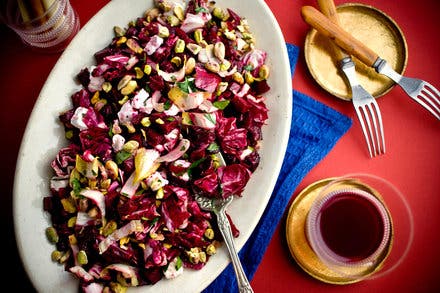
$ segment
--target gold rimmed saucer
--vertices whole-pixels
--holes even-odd
[[[407,64],[407,60],[408,50],[405,38],[402,31],[394,20],[383,12],[371,6],[355,3],[349,3],[338,6],[337,10],[341,27],[373,50],[380,53],[383,58],[388,61],[391,67],[400,74],[403,74]],[[311,74],[317,83],[326,91],[335,96],[344,100],[351,100],[351,93],[342,73],[339,69],[337,63],[333,56],[331,41],[327,38],[318,33],[315,29],[311,29],[307,35],[305,41],[304,50],[306,63]],[[395,83],[388,78],[375,72],[373,68],[369,67],[353,57],[359,82],[364,88],[376,98],[382,96],[388,92],[394,87]]]
[[[306,219],[309,211],[315,199],[319,196],[320,192],[337,178],[328,178],[316,182],[310,185],[300,192],[291,205],[288,214],[286,224],[286,236],[289,249],[292,256],[301,268],[310,275],[315,278],[326,283],[336,284],[340,285],[354,283],[362,280],[381,269],[385,260],[390,253],[393,241],[393,232],[387,247],[387,248],[375,266],[361,269],[348,267],[335,271],[331,269],[317,257],[308,242],[305,230]],[[378,192],[370,187],[354,179],[347,179],[328,189],[329,192],[337,188],[357,188],[368,192],[374,195],[382,202],[384,201]],[[353,275],[359,276],[353,279]]]

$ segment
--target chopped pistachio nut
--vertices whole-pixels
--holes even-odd
[[[169,30],[166,26],[161,26],[163,25],[159,26],[159,31],[158,33],[159,37],[163,38],[167,38],[170,35]]]
[[[121,94],[125,95],[129,95],[130,94],[136,89],[137,85],[137,84],[136,80],[130,80],[126,86],[121,89]]]
[[[248,33],[244,32],[246,33],[242,33],[242,38],[248,43],[254,43],[255,41],[255,40],[252,34]]]
[[[264,79],[264,80],[268,78],[269,77],[269,73],[270,71],[268,66],[264,64],[260,67],[259,72],[259,78]]]
[[[228,60],[225,59],[220,65],[220,71],[226,71],[230,68],[231,64]]]
[[[59,237],[55,228],[53,227],[48,227],[46,230],[46,235],[48,240],[52,243],[57,243],[59,241]]]
[[[179,18],[178,18],[174,15],[168,15],[167,18],[167,22],[170,26],[174,27],[178,25],[179,25],[180,21]]]
[[[100,100],[99,94],[100,96],[99,91],[96,91],[93,95],[91,99],[90,100],[91,104],[93,105],[98,102],[99,98]]]
[[[244,79],[241,73],[237,72],[236,72],[232,75],[232,79],[237,82],[237,83],[242,84],[244,83]]]
[[[126,237],[121,238],[119,241],[120,248],[121,247],[125,247],[127,243],[128,244],[130,242],[130,238],[126,236]]]
[[[86,252],[84,250],[80,250],[77,254],[77,260],[79,265],[84,265],[88,263],[88,258]]]
[[[127,38],[124,36],[120,37],[116,42],[116,45],[118,46],[122,46],[121,45],[126,43],[127,42]]]
[[[63,254],[63,253],[57,250],[55,250],[51,253],[51,257],[52,261],[57,262],[60,260]]]
[[[214,244],[209,244],[206,249],[206,253],[209,255],[214,255],[216,252],[216,248]]]
[[[129,122],[125,123],[124,126],[128,129],[126,130],[130,133],[135,133],[136,130],[134,126]]]
[[[147,64],[145,65],[143,70],[146,75],[150,75],[152,70],[152,67],[149,65]]]
[[[194,247],[187,251],[186,252],[190,262],[194,264],[197,264],[201,262],[203,263],[207,261],[206,253],[199,248],[198,247]]]
[[[127,290],[128,289],[127,286],[123,286],[122,284],[115,282],[111,282],[110,285],[110,291],[108,292],[119,293],[125,293]]]
[[[112,220],[108,222],[107,223],[101,230],[100,233],[104,236],[106,237],[112,233],[117,229],[117,223],[114,221]]]
[[[139,147],[139,142],[138,142],[135,140],[130,140],[123,145],[122,150],[126,151],[127,152],[132,153],[138,149]]]
[[[222,8],[215,6],[212,12],[213,16],[223,21],[226,21],[229,17],[230,16],[228,11],[226,9],[222,9]]]
[[[223,33],[227,39],[232,40],[230,41],[234,41],[238,38],[237,37],[234,31],[225,30]]]
[[[105,168],[107,172],[110,177],[110,178],[115,179],[118,177],[119,170],[118,166],[115,161],[109,160],[105,163]]]
[[[120,91],[125,87],[128,85],[129,81],[133,80],[131,75],[124,75],[126,76],[122,77],[117,86],[118,91]]]
[[[69,219],[67,223],[67,226],[70,228],[74,227],[76,224],[77,217],[76,216],[69,218]]]
[[[102,85],[102,90],[105,90],[103,91],[107,93],[112,89],[112,85],[111,83],[106,81],[106,83],[105,81]]]
[[[228,82],[220,82],[217,87],[216,91],[216,95],[219,96],[226,90],[228,86]]]
[[[175,16],[181,21],[183,21],[185,17],[184,11],[182,7],[178,5],[176,5],[173,10]]]
[[[195,41],[199,44],[203,41],[202,29],[196,29],[194,32],[194,37]]]
[[[113,29],[116,37],[121,37],[125,35],[125,30],[122,28],[118,26],[114,26],[114,28]]]
[[[180,66],[182,63],[182,61],[180,57],[179,56],[175,56],[171,59],[171,63],[172,63],[178,67],[180,67]]]
[[[201,51],[202,47],[199,45],[192,43],[190,43],[186,45],[186,49],[187,47],[189,51],[195,55],[196,55]]]
[[[142,117],[141,124],[145,127],[149,127],[151,125],[151,121],[150,121],[149,117],[144,117],[143,119]]]
[[[73,199],[69,197],[70,198],[65,198],[61,199],[61,203],[63,207],[64,210],[69,213],[75,213],[77,210],[76,205]]]
[[[190,57],[185,64],[185,74],[188,75],[192,73],[195,68],[196,64],[196,62],[194,58],[192,57]]]
[[[209,71],[210,71],[214,73],[216,73],[220,71],[220,65],[218,63],[214,62],[208,62],[206,63],[205,64],[205,68]]]
[[[247,84],[250,84],[254,82],[254,78],[252,74],[248,71],[246,71],[245,74],[245,80]]]
[[[164,193],[163,188],[159,188],[156,193],[156,199],[163,199],[164,195]]]
[[[225,57],[225,46],[223,42],[216,42],[214,46],[214,55],[221,61],[223,61]]]
[[[125,97],[117,102],[121,105],[122,105],[126,103],[129,99],[129,97],[127,96],[123,96]]]
[[[215,169],[216,167],[216,169],[220,167],[221,165],[220,161],[217,156],[213,154],[214,155],[211,155],[212,164]]]
[[[66,130],[65,137],[67,139],[71,139],[73,136],[73,131],[72,130],[68,130],[67,132]]]
[[[136,76],[135,74],[136,79],[140,79],[144,76],[144,72],[140,69],[142,68],[136,67],[134,68],[135,72]]]
[[[144,15],[147,20],[147,22],[150,22],[158,17],[160,13],[160,11],[159,9],[155,7],[156,8],[152,8],[146,11]]]
[[[185,49],[185,41],[181,39],[178,39],[176,42],[174,49],[174,52],[177,53],[183,53]]]
[[[67,250],[61,257],[58,261],[60,261],[58,262],[62,264],[64,263],[69,259],[71,254],[70,250]]]
[[[212,240],[214,237],[214,230],[211,228],[209,228],[205,230],[204,236],[208,239]]]

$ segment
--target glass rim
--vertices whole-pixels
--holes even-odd
[[[392,221],[388,210],[384,203],[380,201],[377,197],[366,191],[352,188],[344,188],[330,192],[322,197],[317,199],[313,204],[307,216],[306,225],[306,235],[312,248],[319,258],[329,266],[352,267],[352,268],[368,266],[372,266],[381,261],[380,257],[386,250],[390,242],[392,230],[391,225]],[[331,248],[329,248],[322,236],[320,224],[320,213],[323,206],[331,199],[342,194],[349,194],[361,197],[367,200],[377,211],[382,221],[383,229],[383,234],[380,242],[377,246],[374,251],[364,258],[357,260],[351,260],[334,252]]]

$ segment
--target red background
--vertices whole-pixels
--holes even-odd
[[[390,181],[405,194],[414,213],[415,227],[415,238],[408,256],[394,272],[380,278],[342,286],[325,284],[310,277],[300,269],[290,255],[285,239],[285,223],[287,208],[278,226],[251,284],[256,292],[372,292],[440,292],[438,276],[440,258],[440,235],[438,226],[440,222],[440,194],[438,190],[440,175],[440,122],[396,87],[378,101],[384,122],[387,151],[385,155],[372,159],[368,158],[365,142],[351,104],[333,97],[318,86],[307,70],[302,50],[305,36],[309,28],[301,19],[300,8],[304,5],[317,5],[315,1],[309,0],[284,1],[280,0],[266,0],[278,21],[287,41],[300,47],[301,51],[293,80],[293,88],[304,93],[352,118],[354,124],[325,158],[306,176],[292,195],[291,200],[306,186],[320,179],[356,172],[365,172],[380,176]],[[9,271],[2,281],[17,290],[31,291],[32,287],[27,279],[16,250],[12,220],[12,190],[16,159],[24,130],[35,101],[50,71],[61,54],[43,54],[34,52],[23,46],[15,34],[4,25],[0,24],[0,124],[1,130],[0,223],[3,270]],[[360,3],[372,5],[383,11],[394,19],[405,34],[409,52],[408,64],[404,75],[425,79],[440,88],[440,49],[438,15],[440,4],[437,0],[414,1],[408,0],[394,1],[364,0]],[[70,0],[79,15],[82,26],[109,0]],[[345,2],[335,0],[337,6]]]

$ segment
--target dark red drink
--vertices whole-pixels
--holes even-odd
[[[380,212],[377,207],[368,198],[350,193],[339,193],[331,198],[323,204],[320,213],[320,227],[323,240],[330,250],[350,262],[363,260],[372,254],[379,248],[384,236],[384,222]]]
[[[361,266],[376,262],[385,250],[389,240],[391,231],[390,228],[390,219],[386,208],[381,201],[372,194],[359,189],[343,189],[327,193],[313,204],[307,218],[307,237],[313,249],[319,258],[327,264]]]

